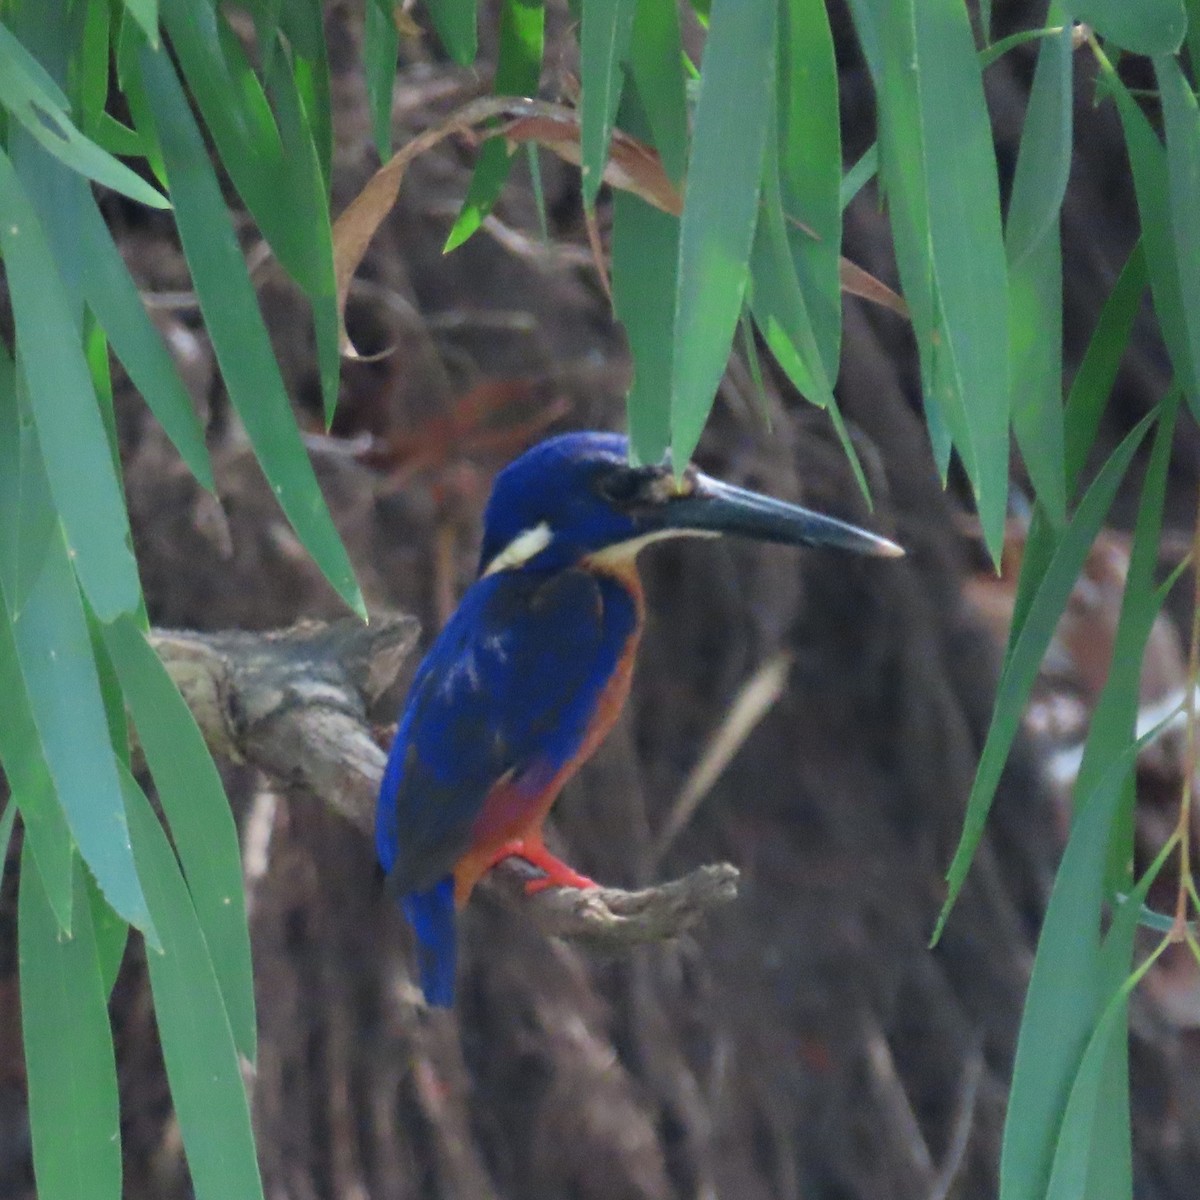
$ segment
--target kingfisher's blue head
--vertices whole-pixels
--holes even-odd
[[[631,558],[647,542],[673,536],[735,534],[773,542],[833,546],[863,554],[894,557],[904,553],[895,543],[836,519],[712,479],[689,466],[678,480],[668,466],[633,467],[629,464],[627,438],[614,433],[582,432],[552,437],[532,448],[498,474],[485,514],[480,574],[517,569],[553,572],[586,560]]]

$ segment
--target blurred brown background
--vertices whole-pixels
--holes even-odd
[[[632,699],[618,730],[561,801],[552,824],[570,862],[607,884],[636,887],[723,859],[743,869],[741,899],[690,938],[608,961],[547,939],[521,917],[480,898],[468,909],[456,1016],[425,1011],[413,986],[408,932],[383,895],[368,842],[318,804],[286,806],[251,772],[226,772],[245,843],[262,1046],[251,1088],[267,1196],[292,1199],[729,1197],[738,1200],[975,1200],[994,1195],[1004,1105],[1023,993],[1063,828],[1030,740],[1014,755],[970,880],[938,950],[926,949],[988,716],[999,648],[962,588],[981,564],[955,497],[938,486],[920,416],[910,332],[896,315],[848,299],[840,396],[878,497],[876,523],[910,551],[899,566],[738,544],[671,544],[644,556],[651,614]],[[360,350],[393,350],[379,361],[345,364],[337,438],[371,433],[390,447],[387,465],[364,465],[339,446],[315,452],[319,473],[371,607],[418,613],[428,640],[473,573],[480,510],[495,469],[548,428],[620,426],[629,361],[586,253],[576,172],[542,155],[552,243],[544,246],[522,160],[490,226],[445,259],[440,249],[467,186],[474,152],[447,142],[415,164],[351,294],[349,328]],[[119,399],[126,482],[151,618],[163,626],[267,628],[340,610],[275,508],[219,386],[179,251],[166,220],[114,198],[107,211],[208,420],[223,512],[195,486],[127,384]],[[856,519],[867,516],[825,417],[769,380],[769,433],[748,371],[733,362],[699,458],[715,474]],[[1200,1016],[1190,975],[1170,1006],[1148,993],[1134,1003],[1135,1168],[1139,1198],[1187,1200],[1200,1180]],[[1092,107],[1087,64],[1081,59],[1075,161],[1065,217],[1067,361],[1075,363],[1136,233],[1136,215],[1112,106]],[[128,1197],[185,1197],[190,1190],[160,1062],[140,952],[130,951],[113,1002],[121,1076]],[[663,856],[652,850],[684,780],[747,678],[781,653],[789,656],[788,686]],[[12,873],[0,910],[0,1196],[32,1196],[15,1003]],[[376,166],[358,63],[362,5],[332,3],[327,17],[338,101],[335,210],[345,205]],[[397,145],[488,87],[488,78],[446,65],[432,43],[405,43],[393,108]],[[266,267],[260,293],[302,422],[317,429],[319,398],[309,319],[299,297]],[[987,72],[1003,172],[1012,169],[1035,51],[1022,48]],[[848,163],[872,141],[872,91],[841,5],[835,3]],[[1112,436],[1162,394],[1167,364],[1145,321],[1113,398]],[[887,225],[870,186],[847,212],[846,255],[896,286]],[[1196,479],[1196,429],[1180,432],[1171,512],[1186,534]],[[559,96],[572,69],[564,5],[551,5],[545,95]],[[998,5],[997,36],[1038,20],[1039,6]],[[245,250],[258,253],[257,234],[243,222]]]

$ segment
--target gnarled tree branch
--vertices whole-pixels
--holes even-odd
[[[326,624],[304,623],[273,633],[154,631],[152,642],[182,693],[213,753],[260,768],[291,798],[315,798],[327,804],[368,837],[373,837],[375,801],[387,757],[372,733],[366,712],[394,682],[418,638],[418,622],[409,616],[387,616],[364,625],[352,619]],[[520,906],[548,932],[608,949],[677,937],[736,896],[737,870],[729,864],[703,866],[680,879],[635,892],[605,888],[584,891],[553,888],[528,896],[524,886],[537,872],[518,860],[507,860],[491,872],[481,886],[507,904]]]

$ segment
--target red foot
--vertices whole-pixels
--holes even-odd
[[[526,895],[534,895],[550,887],[560,887],[584,890],[599,887],[594,881],[579,873],[550,853],[540,838],[515,839],[504,844],[496,854],[491,865],[510,857],[518,857],[544,872],[543,877],[528,881],[525,885]]]

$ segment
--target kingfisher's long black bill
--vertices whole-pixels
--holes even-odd
[[[899,557],[904,555],[904,549],[888,539],[832,517],[698,474],[693,492],[669,499],[658,516],[666,528],[738,535],[771,542],[796,545],[833,547],[859,554],[881,557]]]

